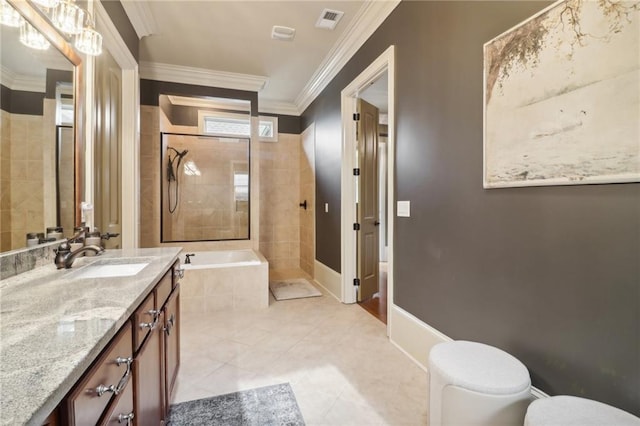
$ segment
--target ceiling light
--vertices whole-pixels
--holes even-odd
[[[12,27],[20,27],[23,20],[20,14],[9,4],[4,0],[0,0],[0,23],[7,26]]]
[[[296,29],[282,26],[274,26],[272,30],[271,37],[272,39],[286,41],[290,41],[294,38]]]
[[[42,34],[26,21],[24,21],[20,27],[20,34],[19,38],[20,42],[29,47],[40,50],[45,50],[49,48],[50,44],[43,34]]]
[[[74,0],[61,0],[57,7],[53,11],[51,20],[56,27],[63,32],[72,35],[78,34],[82,32],[84,21],[85,11],[76,4]]]
[[[345,13],[341,11],[328,9],[324,9],[316,22],[315,26],[318,28],[333,30],[340,20]]]

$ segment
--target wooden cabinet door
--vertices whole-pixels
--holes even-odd
[[[134,415],[133,383],[128,383],[124,391],[118,395],[116,397],[115,401],[111,404],[110,408],[106,411],[105,416],[101,423],[101,426],[125,426],[133,425],[135,420],[133,415]]]
[[[164,420],[163,394],[164,378],[162,360],[162,328],[161,326],[164,322],[164,318],[161,313],[158,325],[152,330],[143,344],[134,361],[134,381],[135,425],[143,425],[158,426]]]
[[[164,318],[165,362],[165,406],[168,414],[168,410],[171,400],[172,394],[176,379],[180,362],[180,328],[179,293],[180,288],[178,284],[174,290],[166,304],[164,310]]]

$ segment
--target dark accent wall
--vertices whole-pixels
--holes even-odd
[[[301,120],[300,116],[282,115],[278,114],[266,113],[261,112],[260,115],[265,116],[274,117],[278,117],[278,133],[294,134],[298,135],[302,133],[301,126]]]
[[[159,106],[159,95],[177,95],[186,96],[213,97],[235,99],[247,100],[251,102],[251,116],[258,116],[258,97],[257,92],[211,87],[196,85],[151,80],[141,79],[140,84],[140,105]]]
[[[161,99],[160,105],[165,114],[174,125],[193,126],[198,126],[198,111],[213,111],[233,113],[247,113],[242,111],[225,110],[212,108],[206,108],[200,107],[196,108],[182,105],[172,105],[168,100],[164,102]],[[300,116],[295,116],[283,115],[267,113],[260,113],[261,116],[278,117],[278,133],[300,134]]]
[[[139,39],[132,24],[131,23],[120,1],[118,0],[100,0],[110,18],[116,27],[122,38],[136,61],[139,62]]]
[[[56,87],[59,82],[68,83],[73,84],[73,71],[60,70],[47,68],[46,73],[46,93],[45,97],[48,99],[56,99]]]
[[[10,89],[4,85],[0,85],[0,109],[13,114],[34,115],[43,116],[43,101],[46,93],[15,90]]]
[[[454,339],[474,340],[497,346],[515,355],[529,368],[534,385],[551,394],[569,394],[595,399],[640,415],[640,183],[514,188],[486,190],[482,189],[483,137],[483,44],[547,6],[548,2],[503,1],[491,2],[476,1],[402,2],[303,115],[303,128],[316,121],[317,204],[332,203],[329,215],[317,210],[317,260],[340,271],[340,91],[390,45],[396,45],[396,200],[411,200],[411,218],[395,218],[395,304]]]

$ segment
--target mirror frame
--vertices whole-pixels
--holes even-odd
[[[82,58],[74,49],[69,41],[54,27],[46,16],[30,0],[6,0],[11,6],[21,14],[24,19],[45,36],[49,43],[74,65],[73,85],[74,95],[74,196],[75,210],[74,221],[76,226],[80,225],[81,219],[81,203],[83,198],[84,164],[84,152],[85,146],[83,136],[85,114],[84,107],[85,100],[84,95],[85,91],[84,86],[83,63]]]

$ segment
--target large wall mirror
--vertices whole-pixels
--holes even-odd
[[[38,50],[25,46],[19,39],[21,29],[0,25],[1,75],[1,110],[2,126],[0,150],[0,236],[0,252],[26,247],[27,233],[45,233],[48,227],[63,227],[64,236],[70,236],[80,220],[80,202],[82,198],[83,162],[82,124],[84,115],[82,61],[67,41],[31,3],[23,0],[6,0],[34,29],[44,36],[51,46],[47,49]]]

